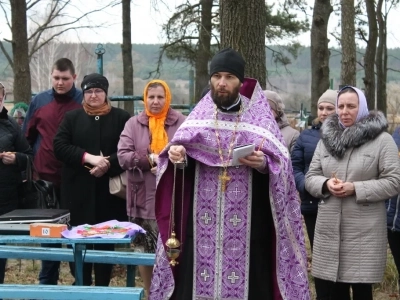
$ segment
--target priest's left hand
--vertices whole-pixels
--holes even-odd
[[[241,163],[252,168],[258,169],[264,167],[265,165],[265,157],[263,152],[261,151],[255,151],[250,155],[239,159],[240,163]]]

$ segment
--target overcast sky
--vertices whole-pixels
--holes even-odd
[[[147,43],[152,44],[164,42],[161,29],[161,26],[173,13],[176,7],[187,0],[165,0],[159,1],[158,11],[155,11],[151,4],[154,0],[133,0],[131,6],[132,38],[132,43]],[[104,12],[99,12],[89,18],[92,24],[106,23],[103,27],[95,29],[81,29],[77,32],[71,32],[62,39],[72,41],[78,41],[78,38],[83,41],[97,43],[122,43],[122,37],[121,4],[111,8],[107,8]],[[400,36],[396,39],[395,32],[400,26],[400,18],[398,18],[398,10],[393,12],[389,15],[388,30],[388,48],[400,47]],[[85,12],[98,7],[106,5],[110,1],[106,0],[72,0],[76,5],[72,13],[81,14],[76,11]],[[4,17],[0,12],[0,38],[10,38],[10,33],[4,21]],[[307,46],[310,44],[310,33],[308,32],[298,37],[298,41]],[[332,13],[329,24],[330,31],[332,31],[338,21],[338,17]],[[333,37],[329,37],[332,41],[328,46],[337,46]],[[309,3],[313,3],[313,0],[308,0]],[[166,3],[166,6],[160,2]]]

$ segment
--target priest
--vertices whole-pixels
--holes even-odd
[[[159,158],[156,199],[156,218],[160,232],[156,256],[156,262],[149,296],[149,300],[225,299],[310,300],[307,272],[307,262],[299,202],[294,181],[289,153],[262,89],[256,80],[244,77],[245,62],[239,53],[229,47],[214,55],[210,65],[210,91],[201,100],[178,130]],[[253,144],[256,149],[247,156],[240,158],[238,164],[233,165],[231,161],[236,148]]]

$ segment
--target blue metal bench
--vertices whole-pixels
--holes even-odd
[[[119,264],[127,266],[127,286],[130,287],[134,286],[135,266],[138,265],[147,265],[151,266],[154,265],[155,259],[155,254],[154,254],[120,251],[109,251],[87,250],[83,250],[83,262],[96,263]],[[23,259],[46,260],[59,261],[74,262],[74,256],[73,249],[67,248],[49,248],[35,247],[16,245],[0,245],[0,258]]]
[[[20,285],[0,284],[1,296],[6,299],[32,299],[55,300],[79,300],[83,299],[88,300],[141,300],[143,296],[143,288],[112,287],[82,286],[69,286],[59,285],[55,286],[49,285]]]
[[[0,244],[23,244],[14,250],[17,252],[25,247],[25,245],[58,244],[56,243],[70,245],[74,248],[73,254],[75,266],[75,285],[83,285],[83,267],[84,251],[86,251],[86,244],[130,244],[132,239],[130,238],[120,238],[106,239],[98,238],[72,239],[62,238],[40,237],[33,237],[29,235],[24,234],[20,235],[8,235],[0,234]],[[27,225],[29,229],[29,224],[19,224],[22,225]],[[4,225],[2,229],[4,229]]]

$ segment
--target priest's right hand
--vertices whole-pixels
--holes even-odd
[[[169,150],[168,153],[169,158],[172,163],[183,162],[185,159],[186,153],[186,149],[181,145],[172,145]]]

